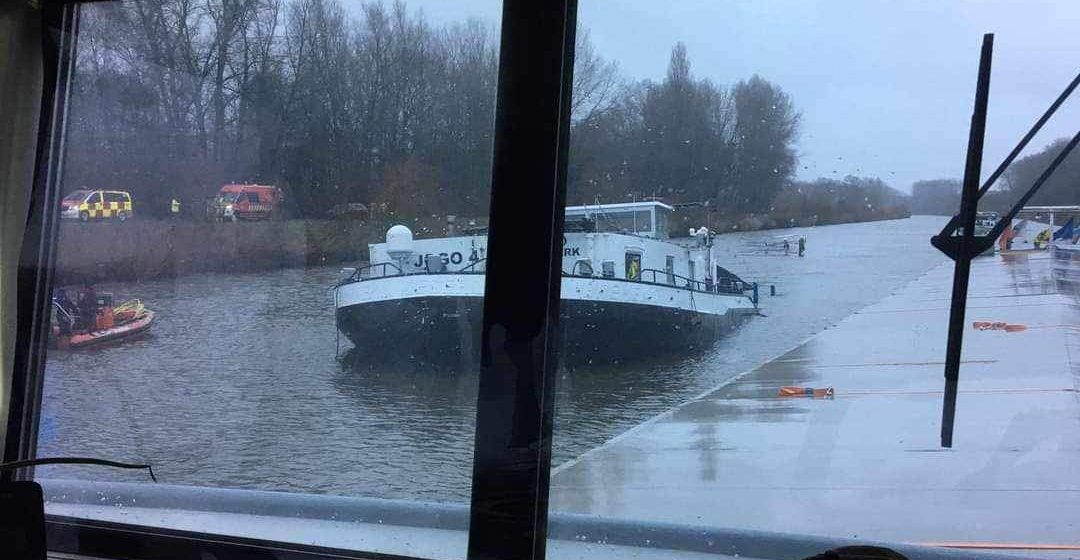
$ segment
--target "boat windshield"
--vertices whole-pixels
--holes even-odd
[[[610,211],[606,210],[591,214],[587,217],[595,221],[597,231],[606,232],[631,233],[652,233],[652,211]]]
[[[656,229],[655,233],[658,238],[666,238],[670,235],[669,228],[669,211],[658,209],[654,211],[656,223]]]

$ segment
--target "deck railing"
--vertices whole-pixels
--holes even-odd
[[[694,280],[665,270],[651,269],[641,269],[638,279],[630,279],[651,284],[679,287],[699,292],[714,293],[739,294],[752,289],[752,284],[727,278],[722,279],[718,282]]]
[[[642,269],[636,278],[621,278],[599,275],[563,271],[563,277],[582,278],[594,278],[604,280],[630,282],[669,287],[703,293],[741,295],[754,290],[754,284],[731,278],[722,278],[715,282],[696,280],[664,270],[652,269]],[[457,270],[425,270],[406,272],[397,264],[390,262],[372,264],[356,268],[352,273],[337,284],[339,286],[362,281],[401,276],[411,276],[444,274],[485,274],[486,259],[478,259]]]

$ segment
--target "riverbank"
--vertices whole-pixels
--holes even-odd
[[[381,240],[390,222],[351,220],[301,220],[225,223],[139,219],[123,223],[116,222],[86,223],[65,220],[60,224],[57,270],[60,285],[84,282],[146,280],[174,277],[203,272],[246,272],[341,264],[353,264],[367,260],[367,244]],[[680,210],[672,232],[675,236],[685,235],[689,228],[708,224],[713,231],[726,233],[899,219],[909,216],[900,212],[881,212],[858,219],[821,220],[817,216],[795,219],[769,215],[747,215],[731,218],[707,217],[696,209]],[[421,237],[445,235],[445,224],[433,225],[426,222],[406,223]]]
[[[913,214],[904,207],[893,207],[860,214],[823,214],[799,215],[777,212],[765,214],[745,214],[733,216],[717,216],[695,208],[679,210],[677,219],[681,227],[676,227],[673,231],[673,235],[678,236],[686,235],[687,229],[706,225],[710,230],[721,234],[726,233],[782,229],[883,221],[909,218]]]
[[[241,223],[219,223],[153,220],[134,220],[127,222],[86,223],[63,221],[60,226],[57,265],[58,283],[68,284],[86,281],[119,281],[169,278],[199,272],[245,272],[357,262],[366,259],[367,244],[381,236],[382,228],[368,222],[339,220],[300,220]]]

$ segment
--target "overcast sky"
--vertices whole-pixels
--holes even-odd
[[[996,33],[984,178],[1080,69],[1080,0],[937,0],[909,1],[835,0],[580,0],[579,25],[588,29],[599,54],[617,62],[626,77],[662,79],[673,43],[686,42],[695,75],[726,85],[757,73],[788,91],[803,118],[799,146],[799,178],[840,177],[849,174],[878,176],[900,190],[909,191],[913,180],[961,176],[982,32]],[[431,22],[453,22],[473,15],[496,25],[500,17],[501,0],[407,0],[410,10],[421,9]],[[1032,145],[1040,148],[1053,139],[1074,134],[1080,124],[1080,99],[1071,100]]]

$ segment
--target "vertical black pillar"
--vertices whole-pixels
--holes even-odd
[[[468,555],[470,559],[544,558],[545,551],[558,317],[560,294],[563,214],[576,6],[576,0],[529,1],[505,0],[503,11],[483,327]]]
[[[59,185],[64,149],[64,127],[69,86],[74,68],[80,8],[77,4],[54,2],[42,2],[42,52],[43,78],[34,174],[28,216],[17,273],[17,292],[16,331],[11,388],[11,396],[4,442],[3,463],[32,458],[36,451],[37,430],[48,332],[53,269],[58,226]],[[28,478],[32,474],[26,468],[22,474]]]

